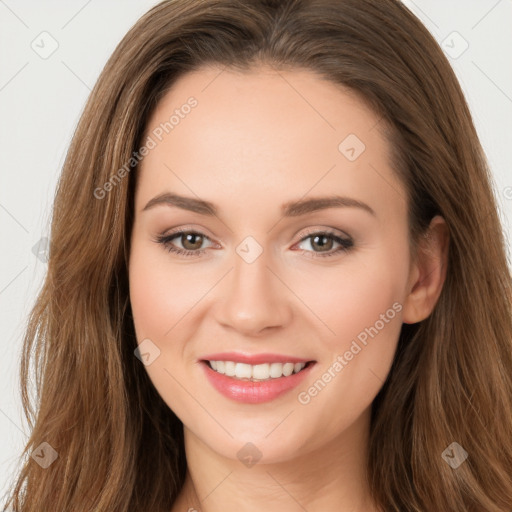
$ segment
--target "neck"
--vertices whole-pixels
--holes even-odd
[[[324,441],[318,448],[308,451],[306,446],[302,447],[301,453],[287,460],[264,464],[257,463],[249,467],[237,459],[223,457],[206,445],[185,427],[184,430],[188,469],[185,483],[172,511],[205,512],[247,512],[257,510],[275,511],[292,510],[314,512],[328,510],[338,510],[344,512],[379,512],[371,499],[366,474],[367,453],[369,434],[370,408],[338,437]]]

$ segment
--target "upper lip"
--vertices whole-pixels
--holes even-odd
[[[212,361],[230,361],[244,363],[252,365],[267,363],[285,363],[289,362],[296,363],[306,363],[314,360],[310,359],[305,359],[287,355],[267,353],[253,354],[249,354],[237,352],[226,352],[224,353],[218,353],[205,355],[201,360]]]

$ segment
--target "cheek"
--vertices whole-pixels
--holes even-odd
[[[401,318],[402,302],[401,292],[405,278],[402,274],[401,264],[395,256],[394,263],[383,255],[380,261],[373,260],[362,265],[360,261],[348,270],[341,270],[329,280],[329,287],[324,294],[316,294],[316,302],[312,309],[316,308],[331,332],[321,329],[326,333],[320,340],[319,353],[322,357],[322,363],[312,381],[298,391],[297,400],[301,405],[302,414],[309,419],[306,428],[312,437],[319,428],[323,429],[325,438],[332,437],[352,424],[371,404],[384,384],[392,364],[402,324]]]
[[[129,274],[130,296],[135,328],[139,342],[144,338],[150,338],[156,341],[161,338],[170,327],[172,319],[170,314],[173,310],[170,297],[169,288],[166,284],[165,277],[159,269],[153,265],[142,265],[142,256],[139,260],[136,253],[131,261]]]
[[[153,344],[149,350],[155,357],[145,368],[155,388],[170,408],[176,407],[179,412],[186,410],[186,400],[189,395],[184,395],[180,383],[186,382],[184,362],[191,362],[186,343],[179,341],[189,339],[193,333],[187,331],[193,327],[187,320],[187,314],[198,300],[198,292],[190,282],[190,275],[175,267],[171,273],[165,250],[152,247],[151,243],[136,239],[132,244],[129,267],[129,281],[130,299],[137,342],[149,339],[159,349],[158,356]]]
[[[181,272],[179,267],[171,271],[167,259],[167,254],[163,248],[158,250],[141,241],[136,241],[132,247],[130,258],[129,275],[130,300],[131,302],[135,328],[138,340],[148,337],[159,343],[172,334],[172,329],[197,302],[201,296],[190,272]]]
[[[400,314],[403,291],[407,277],[407,258],[399,253],[383,251],[366,256],[353,255],[344,262],[326,272],[316,274],[315,279],[301,278],[302,285],[297,293],[322,321],[325,328],[324,339],[331,349],[338,349],[369,327],[374,325],[384,314],[387,318],[394,319]]]
[[[326,389],[317,403],[327,403],[331,400],[337,401],[342,395],[346,404],[352,406],[352,411],[359,411],[362,406],[370,404],[388,375],[395,353],[402,324],[403,292],[407,277],[408,261],[407,248],[405,244],[400,248],[393,246],[377,251],[368,251],[367,257],[360,255],[341,265],[320,281],[315,281],[315,287],[304,288],[302,297],[307,296],[305,302],[316,312],[323,322],[322,330],[325,334],[320,339],[324,358],[320,374],[327,372],[325,376]],[[340,364],[333,367],[335,360]]]

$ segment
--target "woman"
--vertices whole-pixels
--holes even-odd
[[[395,0],[179,1],[164,1],[142,17],[119,44],[93,90],[71,144],[57,192],[52,224],[48,275],[27,327],[21,371],[24,408],[34,430],[23,454],[28,455],[7,503],[16,510],[189,511],[269,510],[434,511],[509,511],[512,507],[512,351],[511,278],[488,167],[459,83],[437,43],[407,9]],[[29,362],[34,348],[39,401],[35,410],[28,400]]]

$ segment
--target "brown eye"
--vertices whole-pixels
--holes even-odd
[[[338,236],[334,233],[328,232],[320,232],[316,233],[313,233],[303,238],[300,243],[302,243],[309,239],[313,251],[303,250],[303,254],[314,252],[312,256],[307,255],[311,257],[327,257],[336,255],[342,252],[348,252],[354,245],[353,241],[349,238],[345,239]],[[333,250],[333,243],[340,244],[338,248]]]
[[[320,249],[321,252],[326,252],[331,250],[334,242],[334,238],[324,235],[315,235],[311,237],[311,245],[314,249],[316,247]]]
[[[187,250],[196,250],[200,248],[204,240],[204,236],[200,234],[193,232],[189,232],[185,233],[182,233],[177,236],[182,242],[183,248]]]
[[[207,236],[197,232],[189,230],[187,231],[183,230],[179,230],[168,235],[159,236],[154,239],[155,242],[162,244],[167,251],[181,255],[188,256],[197,256],[203,254],[207,249],[200,249],[205,240],[210,240]],[[177,247],[174,240],[178,240],[184,248]]]

